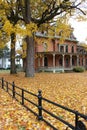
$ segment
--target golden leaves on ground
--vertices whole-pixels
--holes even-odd
[[[41,122],[37,122],[39,121],[35,119],[35,117],[22,106],[17,102],[10,97],[5,91],[0,88],[0,96],[1,94],[0,99],[0,130],[40,130],[38,129],[43,130],[50,130],[50,129],[48,126],[46,129],[46,125]]]
[[[6,74],[0,74],[0,77],[3,77],[10,82],[14,81],[16,85],[27,90],[36,94],[38,93],[38,90],[42,90],[42,96],[57,103],[68,107],[74,110],[76,110],[82,113],[87,115],[87,72],[83,72],[85,73],[64,73],[60,74],[54,73],[56,74],[50,73],[36,73],[34,78],[28,78],[24,77],[24,73],[19,73],[15,75]],[[33,127],[32,130],[49,130],[49,126],[48,128],[45,124],[44,126],[44,122],[37,122],[36,120],[32,122],[35,118],[35,116],[34,115],[30,116],[31,114],[28,112],[14,100],[15,104],[7,103],[7,101],[11,99],[11,97],[7,97],[6,100],[6,102],[4,101],[2,101],[6,104],[3,105],[7,105],[11,109],[9,112],[5,113],[4,118],[5,118],[4,122],[10,122],[14,124],[16,124],[12,122],[15,120],[17,122],[15,127],[18,127],[25,126],[27,130],[27,127]],[[70,122],[70,123],[74,125],[75,123],[75,118],[73,114],[58,108],[51,105],[52,104],[46,103],[44,100],[43,105],[43,107],[47,110],[52,112],[56,115],[65,120]],[[57,130],[65,130],[67,126],[51,117],[45,113],[43,112],[44,117],[54,125],[59,129]],[[32,95],[32,99],[29,95],[26,95],[26,97],[37,103],[35,98]],[[36,111],[38,110],[34,107],[30,106],[32,109],[32,110]],[[3,114],[3,109],[0,109],[0,113],[1,111]],[[3,124],[3,120],[1,118],[0,120]],[[87,121],[85,121],[86,127],[87,125]],[[20,112],[17,106],[21,109]],[[5,120],[7,119],[8,116],[9,118],[9,120]],[[2,94],[0,94],[4,96],[3,91]],[[14,115],[12,117],[12,119],[10,115]],[[32,123],[34,123],[34,128],[32,124]],[[16,108],[14,111],[13,108]],[[15,116],[14,114],[15,112]],[[28,115],[29,113],[29,117]],[[22,129],[21,127],[20,129]],[[17,120],[16,119],[17,117]],[[38,127],[40,128],[37,128]]]

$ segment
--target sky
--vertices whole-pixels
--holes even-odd
[[[74,29],[74,32],[73,32],[78,41],[84,43],[84,41],[87,45],[87,39],[86,41],[87,37],[87,21],[83,22],[82,21],[80,22],[75,21],[77,20],[70,19],[70,21],[69,22]]]

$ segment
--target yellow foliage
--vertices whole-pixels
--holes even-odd
[[[38,45],[42,44],[43,40],[43,38],[39,38],[35,37],[35,40]]]
[[[87,21],[87,17],[85,15],[85,17],[81,15],[80,14],[77,18],[77,20],[78,22],[83,21]],[[87,12],[86,13],[87,15]]]
[[[16,34],[20,34],[21,36],[25,36],[26,34],[26,29],[24,27],[20,27],[19,24],[16,24],[15,26],[15,30]]]
[[[0,40],[0,49],[2,49],[6,46],[5,43]]]
[[[70,25],[64,23],[59,23],[57,28],[56,26],[55,32],[57,35],[60,34],[60,43],[64,43],[64,40],[69,37],[71,32],[72,32],[72,30],[70,26]]]
[[[0,0],[0,4],[2,4],[3,0]]]
[[[26,50],[27,48],[26,42],[23,42],[22,47],[23,50]]]
[[[22,54],[24,52],[20,49],[16,50],[17,54]]]
[[[22,55],[22,58],[25,58],[26,57],[26,53],[25,51]]]
[[[0,37],[2,37],[2,33],[0,29]]]
[[[7,20],[4,25],[3,28],[6,33],[10,36],[14,31],[14,27],[13,26],[9,21],[10,20]]]
[[[22,26],[22,27],[18,24],[15,25],[15,31],[16,33],[21,35],[22,36],[27,36],[25,35],[32,36],[33,33],[37,31],[37,27],[36,24],[32,23],[28,24],[26,26]]]
[[[60,43],[64,43],[64,40],[69,37],[71,32],[72,32],[72,30],[69,24],[68,23],[67,19],[66,18],[64,19],[61,18],[61,20],[58,20],[54,26],[51,26],[48,32],[48,36],[55,37],[56,36],[60,36]]]
[[[60,5],[61,4],[63,0],[57,0],[57,4]]]
[[[36,24],[31,22],[31,23],[26,25],[26,27],[27,35],[32,36],[33,33],[37,31],[37,25]]]
[[[4,16],[5,14],[5,10],[3,9],[1,10],[0,11],[0,17],[2,17],[2,18],[6,16]]]

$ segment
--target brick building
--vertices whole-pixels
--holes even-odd
[[[68,38],[65,40],[63,44],[61,44],[59,40],[61,38],[58,36],[56,36],[52,38],[51,36],[49,41],[49,37],[47,35],[39,33],[36,34],[38,35],[36,35],[38,39],[42,39],[40,40],[41,44],[36,43],[35,46],[35,54],[37,55],[35,59],[35,67],[36,71],[53,71],[54,73],[57,72],[71,71],[74,67],[79,66],[81,66],[85,68],[87,67],[87,53],[86,51],[82,46],[78,45],[78,41],[76,39],[73,35],[73,34]]]

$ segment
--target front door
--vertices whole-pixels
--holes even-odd
[[[48,60],[46,56],[44,59],[44,66],[47,67],[48,65]]]

